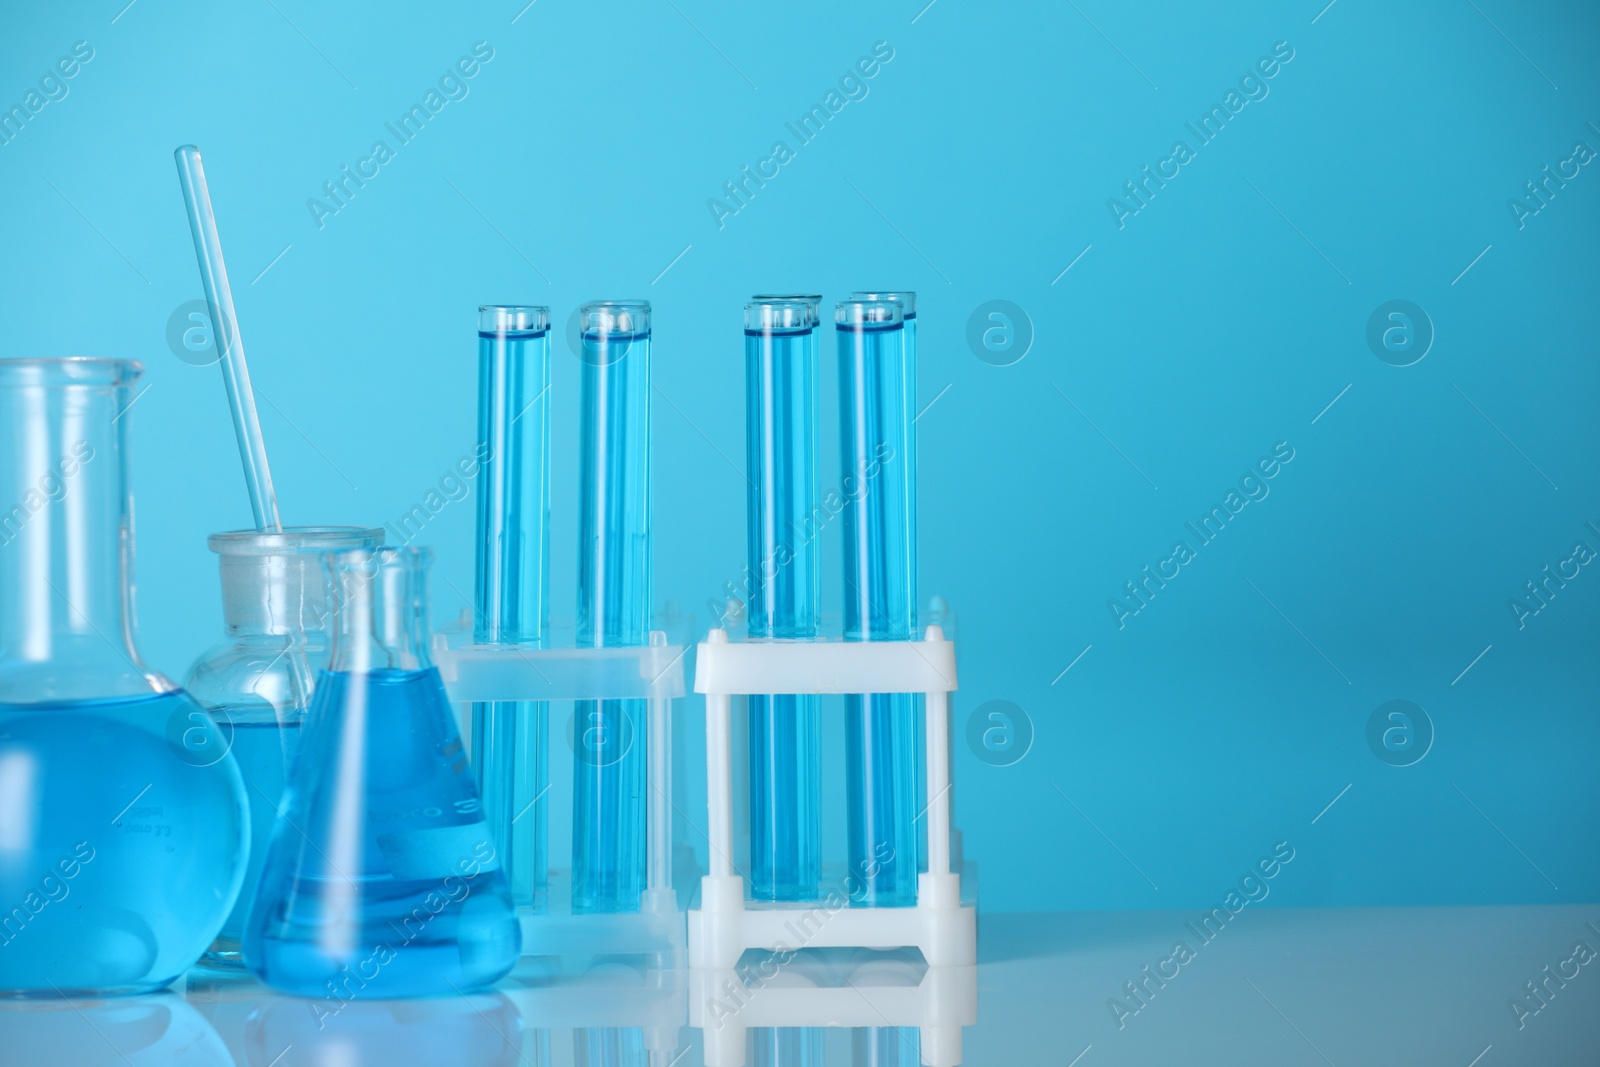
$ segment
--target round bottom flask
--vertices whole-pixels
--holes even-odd
[[[242,780],[223,734],[199,705],[171,681],[144,666],[133,641],[131,529],[124,442],[130,386],[142,370],[135,362],[77,357],[0,361],[0,510],[0,570],[0,995],[90,997],[157,990],[179,977],[211,942],[233,904],[243,878],[249,833]]]

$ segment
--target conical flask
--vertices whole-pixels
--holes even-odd
[[[246,800],[227,737],[180,687],[144,665],[134,644],[131,506],[127,490],[125,441],[132,386],[143,369],[129,360],[73,358],[0,360],[0,995],[86,997],[159,989],[187,970],[218,932],[241,886],[249,844]]]
[[[351,999],[437,995],[483,987],[506,975],[520,956],[520,927],[441,678],[428,657],[425,578],[427,550],[382,548],[326,556],[336,597],[332,661],[319,678],[242,940],[246,965],[260,980],[284,992],[319,998],[323,1017]]]
[[[206,543],[219,557],[226,642],[208,651],[194,663],[184,681],[184,688],[231,737],[231,750],[243,778],[250,812],[251,846],[245,881],[222,930],[199,962],[206,967],[234,970],[243,968],[240,938],[276,820],[288,770],[292,767],[318,670],[327,665],[331,638],[331,592],[321,557],[329,552],[378,547],[383,541],[382,530],[345,526],[290,527],[274,532],[243,530],[212,534]]]

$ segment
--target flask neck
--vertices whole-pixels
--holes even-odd
[[[337,672],[365,673],[384,669],[418,671],[432,667],[428,644],[426,569],[432,558],[428,550],[413,548],[382,548],[375,551],[361,549],[325,556],[336,598],[334,606],[335,626],[330,668]]]
[[[0,702],[36,703],[145,694],[173,689],[172,683],[144,667],[135,646],[132,564],[132,515],[126,480],[125,435],[131,387],[142,369],[134,362],[75,357],[8,361],[0,367],[0,579]]]

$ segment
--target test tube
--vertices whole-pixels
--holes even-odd
[[[901,307],[905,343],[908,355],[907,363],[908,375],[913,374],[916,355],[917,322],[916,295],[911,291],[890,291],[878,292],[857,290],[850,294],[850,301],[885,301],[897,304]],[[915,397],[915,390],[911,389],[907,395]]]
[[[917,1027],[879,1027],[858,1027],[851,1032],[851,1067],[918,1067],[923,1062],[921,1054],[921,1030]]]
[[[901,307],[905,353],[901,388],[907,405],[914,406],[917,393],[915,383],[918,322],[915,291],[872,291],[854,290],[850,296],[851,300],[888,301]],[[910,432],[911,421],[907,421],[906,453],[907,472],[905,496],[905,510],[912,548],[909,598],[913,606],[917,603],[915,566],[916,490],[914,474],[913,437]],[[913,738],[910,748],[918,754],[913,771],[916,783],[917,811],[922,812],[926,804],[926,722],[919,701],[908,728]],[[919,832],[916,836],[918,872],[926,872],[928,868],[927,842],[925,834]],[[914,613],[910,620],[910,636],[919,637],[917,620]]]
[[[907,345],[903,302],[852,298],[836,305],[841,442],[846,640],[908,640],[916,636],[916,550],[914,500],[914,370]],[[924,851],[918,824],[925,790],[919,727],[922,696],[906,694],[865,694],[846,697],[846,712],[849,873],[866,887],[851,903],[872,906],[909,906],[916,903],[918,874]]]
[[[593,647],[630,647],[648,643],[652,591],[650,421],[649,415],[650,305],[644,301],[586,303],[580,313],[580,456],[578,644]],[[572,911],[578,913],[638,911],[646,881],[647,843],[647,700],[579,701],[575,707]]]
[[[542,646],[548,628],[549,410],[549,310],[543,306],[480,306],[478,316],[478,459],[480,463],[476,537],[474,641]],[[548,785],[547,708],[544,702],[474,703],[471,721],[475,772],[487,822],[508,877],[515,905],[543,910],[547,885],[547,807],[538,803]]]
[[[749,471],[747,555],[751,578],[747,633],[757,639],[814,639],[818,634],[819,577],[817,539],[820,535],[816,469],[818,296],[757,296],[745,309],[747,467]],[[749,699],[750,897],[759,900],[815,900],[819,895],[821,871],[821,729],[818,697],[807,695],[752,695]]]

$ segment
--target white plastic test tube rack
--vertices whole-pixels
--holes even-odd
[[[935,625],[917,641],[730,641],[725,629],[712,630],[698,648],[694,688],[706,698],[710,874],[703,878],[700,906],[688,913],[690,966],[697,969],[732,970],[745,950],[853,947],[919,949],[930,968],[968,966],[976,963],[975,907],[961,902],[960,878],[951,865],[950,757],[948,715],[949,695],[957,686],[954,646]],[[920,875],[915,907],[826,907],[820,903],[765,903],[747,908],[745,880],[733,868],[733,776],[730,725],[732,697],[753,694],[834,695],[924,693],[928,806],[920,823],[927,838],[928,872]]]
[[[575,648],[535,649],[519,646],[466,644],[452,647],[447,634],[434,635],[433,656],[452,703],[648,700],[647,745],[647,883],[638,913],[575,915],[557,910],[555,900],[545,913],[522,913],[523,951],[524,956],[587,956],[605,954],[659,953],[680,961],[684,945],[684,923],[671,882],[671,703],[685,695],[684,648],[668,644],[664,632],[652,631],[647,646],[623,648]]]

